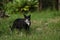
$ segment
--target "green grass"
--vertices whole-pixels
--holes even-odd
[[[31,23],[32,21],[31,28],[31,34],[25,35],[27,34],[23,31],[19,31],[15,30],[13,33],[10,31],[10,27],[8,26],[12,25],[13,21],[17,18],[23,18],[23,15],[21,14],[10,14],[10,16],[11,17],[7,18],[2,19],[4,18],[0,18],[0,40],[60,40],[60,12],[58,11],[59,12],[55,11],[46,10],[46,11],[39,12],[37,11],[29,14],[31,14]],[[19,33],[18,34],[18,32],[19,32]]]

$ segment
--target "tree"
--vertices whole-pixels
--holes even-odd
[[[59,0],[56,0],[55,6],[56,10],[59,10],[58,5],[59,1],[58,3]]]
[[[46,9],[48,8],[53,9],[55,7],[56,10],[58,10],[58,5],[59,1],[58,3],[59,0],[38,0],[39,5],[37,6],[39,6],[39,10]]]
[[[7,0],[0,0],[0,17],[6,17],[4,16],[8,17],[9,16],[5,14],[4,6]]]
[[[3,6],[3,0],[0,0],[0,10],[2,10]]]

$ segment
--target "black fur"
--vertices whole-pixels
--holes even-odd
[[[25,30],[29,31],[31,23],[30,18],[31,15],[28,16],[24,15],[24,18],[19,18],[14,21],[12,27],[11,28],[12,32],[15,28],[21,30],[21,29],[25,29]],[[28,18],[30,25],[29,25],[25,22],[26,18],[27,20]]]

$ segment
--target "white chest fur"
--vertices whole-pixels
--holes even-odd
[[[26,24],[30,25],[29,20],[27,19],[25,20]]]

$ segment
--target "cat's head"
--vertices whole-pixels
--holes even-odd
[[[31,15],[26,16],[28,15],[24,15],[25,20],[26,24],[30,25],[31,23],[30,19],[31,21]]]

